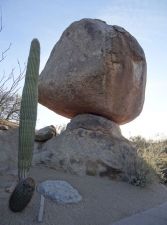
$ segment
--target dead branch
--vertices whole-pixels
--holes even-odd
[[[9,50],[10,49],[12,44],[10,43],[7,49],[3,51],[2,50],[0,61],[1,62],[6,58],[6,54]]]
[[[25,66],[23,70],[22,69],[20,65],[20,64],[19,60],[18,63],[19,75],[15,76],[14,74],[15,70],[14,67],[11,71],[11,73],[6,76],[5,72],[1,77],[0,80],[0,119],[9,120],[13,120],[17,121],[19,120],[19,116],[21,97],[17,94],[20,88],[20,83],[23,78],[24,78]],[[0,54],[0,63],[5,59],[7,55],[6,53],[10,50],[11,46],[11,42],[8,47],[3,51]],[[0,32],[2,32],[3,26],[2,13],[2,9],[0,5]]]
[[[6,77],[5,75],[1,78],[0,83],[0,119],[11,120],[19,121],[19,114],[21,101],[21,97],[17,94],[20,88],[20,83],[21,81],[24,77],[25,67],[23,71],[22,70],[19,61],[18,63],[20,72],[18,76],[15,76],[14,73],[15,70],[13,68],[10,74]]]
[[[2,30],[2,8],[0,6],[0,33]]]

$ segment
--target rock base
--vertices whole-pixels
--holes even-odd
[[[42,145],[42,149],[40,150],[42,154],[40,155],[41,159],[36,158],[37,161],[40,161],[53,168],[59,170],[63,170],[70,173],[79,175],[106,176],[115,179],[127,180],[135,178],[136,180],[136,172],[138,168],[138,164],[139,162],[136,150],[129,141],[122,136],[119,126],[115,123],[103,117],[90,114],[82,114],[73,118],[67,126],[66,130],[59,135],[53,138],[46,142]]]

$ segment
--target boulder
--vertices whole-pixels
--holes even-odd
[[[35,137],[35,141],[37,141],[41,142],[46,141],[50,139],[54,136],[56,135],[56,128],[52,125],[50,126],[48,126],[41,129],[37,131],[36,130]]]
[[[64,131],[45,142],[35,142],[33,156],[33,165],[43,164],[51,168],[78,175],[86,175],[106,177],[105,176],[113,179],[124,180],[140,186],[146,183],[148,175],[148,167],[139,157],[136,150],[129,141],[122,136],[119,126],[115,123],[103,117],[90,114],[82,114],[73,118]],[[18,137],[18,128],[0,132],[0,173],[4,173],[17,174]]]
[[[125,180],[129,181],[130,183],[145,182],[141,180],[140,174],[142,174],[144,180],[145,172],[141,171],[144,166],[138,165],[143,162],[140,161],[136,150],[129,141],[122,136],[119,126],[115,123],[103,117],[90,114],[82,114],[82,115],[75,116],[67,126],[66,130],[59,135],[55,137],[44,143],[41,147],[40,152],[43,153],[47,153],[47,157],[42,159],[45,164],[51,168],[58,170],[62,170],[70,173],[79,175],[106,176],[112,178],[112,179]],[[39,158],[36,160],[39,161]]]
[[[100,20],[94,19],[82,19],[82,20],[72,23],[63,33],[60,39],[54,47],[46,64],[39,78],[39,102],[53,111],[63,116],[70,118],[83,113],[90,113],[103,116],[119,124],[124,124],[131,121],[139,115],[143,106],[145,93],[146,75],[146,60],[143,50],[135,38],[131,34],[121,27],[109,25]]]

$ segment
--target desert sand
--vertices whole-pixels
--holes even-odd
[[[123,182],[113,181],[106,178],[102,178],[87,176],[81,177],[54,170],[43,166],[37,166],[31,169],[31,176],[34,177],[37,183],[49,179],[55,179],[64,180],[70,183],[73,187],[77,189],[82,196],[82,201],[76,204],[72,204],[64,205],[55,203],[48,199],[45,200],[45,205],[43,219],[43,223],[38,223],[37,218],[39,209],[40,199],[39,195],[36,191],[30,203],[24,211],[20,213],[13,213],[8,208],[8,202],[10,195],[10,193],[5,192],[5,187],[10,185],[18,178],[13,175],[4,175],[0,174],[0,225],[35,225],[39,224],[44,225],[110,225],[114,222],[126,217],[158,205],[166,201],[167,201],[167,188],[161,184],[153,184],[145,188],[139,188]]]

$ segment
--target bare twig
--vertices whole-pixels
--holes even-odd
[[[0,33],[2,30],[2,8],[0,6]]]
[[[9,50],[10,49],[12,44],[10,43],[7,49],[3,51],[2,50],[0,61],[1,63],[6,57],[7,50],[8,52]]]
[[[22,69],[19,61],[17,61],[18,65],[19,73],[18,77],[14,75],[15,70],[14,67],[11,71],[11,73],[6,76],[5,72],[1,77],[0,80],[0,119],[9,120],[13,120],[17,121],[19,120],[19,116],[21,97],[17,94],[20,88],[20,83],[24,76],[25,68],[27,67],[24,67],[23,71]],[[0,54],[0,63],[5,59],[7,55],[6,53],[9,51],[11,47],[11,42],[8,47],[3,51]],[[3,27],[2,9],[0,5],[0,32],[2,31]]]
[[[9,50],[10,49],[12,44],[10,43],[8,47],[3,51],[2,51],[0,59],[0,62],[2,62],[6,57],[7,50],[8,52]],[[3,26],[3,20],[2,17],[3,19],[2,14],[2,9],[0,5],[0,32],[2,32]]]
[[[21,97],[17,94],[20,88],[19,85],[21,81],[24,77],[24,73],[25,69],[22,71],[19,61],[18,60],[19,70],[20,74],[16,77],[14,74],[14,70],[13,68],[11,72],[6,78],[5,75],[1,78],[0,83],[0,119],[11,120],[19,121],[20,106],[21,102]]]

